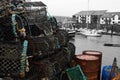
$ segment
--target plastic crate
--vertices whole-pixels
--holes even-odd
[[[87,80],[87,79],[82,70],[80,66],[81,65],[77,65],[74,67],[66,69],[67,77],[68,75],[69,80]]]

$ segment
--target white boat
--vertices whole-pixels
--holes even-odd
[[[89,20],[87,17],[86,21],[87,25],[86,24],[86,28],[82,29],[81,27],[79,34],[81,34],[85,36],[96,37],[101,37],[102,35],[98,33],[98,30],[100,25],[98,24],[100,24],[98,19],[97,21],[97,24],[96,29],[89,29],[89,21],[87,21],[87,18]],[[89,0],[88,1],[88,11],[89,11]],[[87,16],[89,16],[89,12],[87,14]]]
[[[85,36],[96,37],[101,37],[102,35],[97,32],[98,31],[93,29],[93,30],[88,29],[85,29],[79,33]]]
[[[75,30],[69,30],[68,33],[69,38],[70,37],[74,37],[76,32]]]

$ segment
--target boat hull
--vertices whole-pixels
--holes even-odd
[[[85,36],[96,37],[101,37],[103,35],[99,34],[90,34],[80,33]]]

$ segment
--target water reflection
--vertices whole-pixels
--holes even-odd
[[[112,36],[112,37],[109,35],[104,35],[101,37],[87,37],[80,35],[76,35],[74,41],[72,41],[76,47],[76,54],[83,54],[81,53],[85,50],[94,50],[101,51],[103,55],[102,58],[102,65],[111,65],[113,61],[114,57],[116,57],[118,62],[118,66],[120,67],[120,47],[116,47],[104,46],[104,43],[107,43],[120,44],[120,36]]]

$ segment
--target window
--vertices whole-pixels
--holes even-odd
[[[118,16],[118,20],[120,20],[120,16]]]

